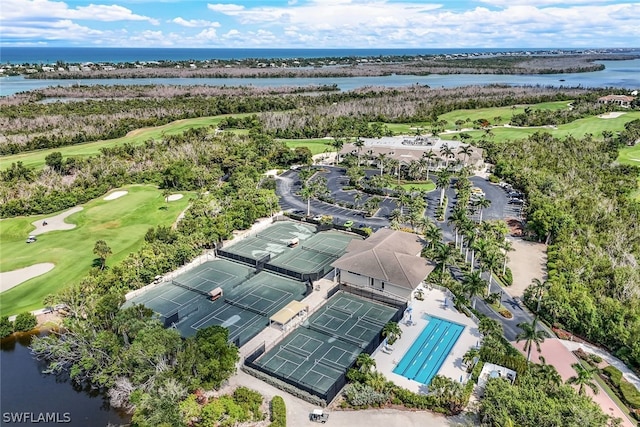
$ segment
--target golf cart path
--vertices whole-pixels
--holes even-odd
[[[47,232],[61,230],[67,230],[75,228],[77,226],[74,224],[66,223],[65,219],[69,216],[84,209],[82,206],[77,206],[55,216],[32,222],[32,225],[37,228],[29,233],[32,235],[39,235]]]

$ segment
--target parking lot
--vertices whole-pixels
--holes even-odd
[[[360,209],[349,209],[314,199],[309,200],[310,215],[328,215],[334,217],[334,223],[341,224],[349,220],[353,221],[355,227],[364,226],[370,227],[375,230],[389,225],[388,217],[393,210],[398,208],[395,199],[391,197],[378,196],[382,198],[378,210],[373,217],[365,217]],[[483,210],[483,220],[493,220],[511,218],[520,219],[525,202],[514,194],[510,195],[511,190],[492,183],[481,177],[475,176],[470,178],[473,186],[481,190],[485,198],[491,201],[491,205]],[[343,190],[350,183],[345,169],[340,167],[323,166],[322,175],[327,181],[327,186],[332,198],[338,202],[346,203],[361,207],[372,195],[352,189]],[[296,212],[302,215],[307,215],[307,202],[298,195],[302,184],[299,180],[297,171],[287,171],[278,177],[276,189],[282,209],[286,211]],[[450,187],[445,192],[449,201],[449,210],[446,214],[445,221],[438,224],[444,231],[445,238],[453,238],[452,230],[446,223],[446,218],[456,204],[456,194],[454,188]],[[435,190],[427,194],[427,208],[424,215],[435,219],[435,210],[440,200],[440,190]],[[377,175],[379,171],[373,169],[365,171],[367,176]],[[358,192],[362,196],[356,205],[355,196]],[[480,213],[476,212],[471,218],[478,220]]]

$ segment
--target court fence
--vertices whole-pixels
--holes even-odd
[[[408,301],[399,296],[388,293],[384,293],[374,289],[354,287],[343,283],[338,283],[337,285],[327,291],[326,299],[328,299],[340,291],[368,299],[400,310],[401,308],[403,314],[408,306]],[[403,318],[401,315],[399,319]]]
[[[278,384],[285,384],[289,386],[302,391],[298,396],[312,403],[318,404],[314,398],[319,398],[324,405],[328,405],[340,392],[347,383],[346,373],[355,365],[356,358],[347,366],[339,370],[342,371],[331,386],[325,390],[318,390],[311,385],[286,376],[276,371],[272,371],[255,362],[263,355],[274,348],[282,342],[287,333],[276,342],[270,344],[268,348],[264,342],[258,346],[244,358],[243,365],[250,368],[247,372],[255,376],[257,376],[252,370],[279,380],[271,384],[283,390],[291,392]],[[380,330],[368,343],[363,343],[360,347],[362,353],[372,354],[374,350],[380,346],[384,339]],[[333,334],[316,327],[307,328],[352,345],[357,345],[350,340],[337,334]],[[406,303],[394,307],[398,309],[390,321],[397,322],[402,318],[407,307]],[[308,395],[313,397],[310,399],[305,397]],[[300,328],[296,328],[293,333]]]

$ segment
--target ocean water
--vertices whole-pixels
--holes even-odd
[[[382,48],[376,49],[241,49],[235,48],[231,49],[217,48],[208,49],[162,48],[108,48],[56,47],[0,47],[0,63],[6,63],[21,64],[25,63],[34,64],[54,63],[59,60],[67,63],[104,62],[116,63],[125,62],[172,60],[180,61],[195,60],[209,60],[216,59],[225,60],[255,58],[264,59],[280,59],[359,56],[364,57],[412,55],[515,52],[544,52],[555,51],[559,49],[487,48],[430,49],[419,48],[389,49]],[[640,50],[636,49],[635,53],[640,54]]]
[[[51,86],[68,86],[72,84],[91,85],[190,85],[241,86],[246,85],[278,87],[286,86],[335,85],[341,90],[346,91],[369,86],[399,87],[417,84],[433,87],[458,87],[462,86],[500,84],[516,86],[543,86],[568,87],[640,89],[640,59],[619,61],[596,61],[605,65],[605,70],[586,73],[527,75],[486,75],[464,74],[415,76],[411,75],[398,75],[366,77],[288,78],[175,78],[129,79],[39,80],[16,76],[0,78],[0,97]],[[5,48],[0,48],[0,63],[51,63],[59,60],[68,63],[97,62],[125,62],[167,60],[187,60],[261,58],[296,58],[401,55],[477,52],[481,53],[515,51],[521,53],[521,49],[319,49],[130,49],[104,48]],[[624,53],[640,55],[640,49],[628,50]]]

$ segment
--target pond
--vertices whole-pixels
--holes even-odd
[[[62,424],[72,426],[87,426],[128,425],[130,418],[127,414],[122,413],[111,407],[105,394],[99,391],[83,388],[73,384],[67,377],[43,374],[46,364],[33,358],[28,347],[33,335],[21,334],[2,339],[0,357],[0,399],[2,403],[2,417],[0,424],[4,426],[29,424],[48,425]]]

